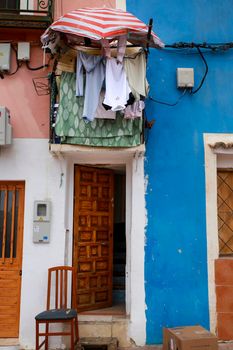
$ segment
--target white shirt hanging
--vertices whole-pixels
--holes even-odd
[[[110,106],[112,111],[124,110],[128,99],[129,99],[129,94],[131,91],[128,84],[126,75],[123,64],[119,63],[115,58],[108,58],[106,62],[106,92],[103,104]]]

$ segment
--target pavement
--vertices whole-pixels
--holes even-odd
[[[119,346],[117,350],[162,350],[162,344],[160,345],[148,345],[140,347],[135,346],[133,347],[125,347],[123,348]],[[219,342],[218,345],[219,350],[233,350],[233,341],[228,341],[230,342]]]
[[[162,350],[162,344],[158,345],[150,345],[140,346],[122,347],[118,347],[117,350]],[[233,350],[233,341],[228,341],[230,342],[219,342],[218,344],[219,350]],[[25,350],[20,348],[19,346],[1,346],[0,344],[0,350]],[[63,349],[55,349],[58,350],[65,350]],[[92,350],[95,350],[93,347]],[[28,348],[27,350],[29,350]]]

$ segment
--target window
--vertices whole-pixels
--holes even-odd
[[[19,9],[19,6],[20,0],[0,0],[0,10],[15,10]]]
[[[225,169],[223,170],[218,170],[217,175],[217,194],[218,216],[218,229],[219,251],[219,256],[226,256],[233,255],[233,171]]]
[[[5,185],[0,186],[0,258],[16,258],[16,252],[18,229],[19,195],[19,191],[16,186],[10,185],[9,186]]]

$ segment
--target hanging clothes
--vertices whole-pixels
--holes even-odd
[[[138,118],[134,120],[127,120],[117,111],[115,120],[103,119],[96,119],[92,122],[86,123],[82,117],[83,113],[84,100],[84,96],[76,97],[76,73],[63,72],[61,76],[61,81],[59,93],[60,97],[55,128],[56,135],[61,137],[61,143],[102,147],[133,147],[141,144],[142,119]]]
[[[76,86],[76,96],[83,96],[84,92],[83,91],[84,87],[83,68],[85,68],[86,73],[85,96],[84,103],[83,118],[88,121],[94,121],[96,111],[99,101],[100,92],[102,87],[105,76],[105,70],[103,58],[102,56],[96,56],[87,54],[81,51],[77,56]]]
[[[53,54],[57,52],[57,46],[60,40],[60,33],[58,32],[52,32],[54,33],[46,34],[43,39],[43,44],[42,49],[46,50],[46,52],[49,52]]]
[[[139,101],[135,101],[132,105],[128,105],[125,110],[124,113],[124,118],[126,119],[130,119],[141,118],[142,116],[143,111],[145,107],[145,105],[144,101],[140,100]]]
[[[105,79],[106,91],[105,97],[103,103],[106,105],[111,106],[111,110],[114,111],[124,110],[131,91],[128,84],[126,75],[123,64],[117,62],[116,58],[111,58],[106,60],[106,75]]]
[[[125,54],[127,42],[127,37],[126,35],[122,35],[118,37],[117,46],[117,61],[121,63],[123,62],[123,59]],[[102,47],[103,55],[108,58],[111,58],[111,49],[109,40],[103,38],[102,40],[101,38],[101,43]]]
[[[105,38],[101,39],[101,43],[103,52],[103,55],[106,57],[111,58],[111,51],[110,44],[108,39],[103,39]]]
[[[127,42],[127,36],[125,35],[118,37],[117,52],[117,61],[121,63],[123,62],[123,59],[125,54]]]
[[[105,96],[105,90],[102,90],[100,94],[99,101],[99,103],[95,114],[95,118],[100,119],[116,119],[116,112],[115,112],[110,109],[111,110],[106,110],[103,105],[103,101]]]
[[[149,85],[146,78],[146,60],[145,53],[142,51],[141,53],[137,54],[135,58],[125,58],[123,63],[129,84],[131,90],[136,100],[139,101],[140,99],[140,95],[144,97],[146,97],[148,94],[149,89]]]

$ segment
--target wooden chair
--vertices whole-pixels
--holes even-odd
[[[78,328],[78,317],[76,307],[76,281],[73,267],[65,266],[60,266],[56,267],[48,268],[48,278],[47,301],[47,309],[35,316],[36,324],[36,350],[39,350],[45,344],[45,350],[48,350],[48,336],[70,336],[71,350],[73,350],[79,339]],[[49,324],[64,323],[70,326],[67,330],[54,332],[49,330]],[[71,304],[73,308],[67,308],[69,297],[73,298]],[[70,284],[71,281],[71,287],[72,295],[68,295],[68,288]],[[40,325],[44,324],[44,331],[40,331]],[[40,343],[40,336],[44,336],[46,338]],[[52,304],[54,308],[50,308]],[[53,303],[50,303],[52,299]],[[51,298],[54,296],[54,299]]]

